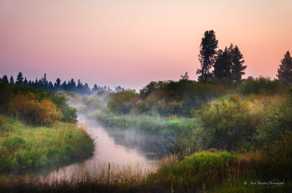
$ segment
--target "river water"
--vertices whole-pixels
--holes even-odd
[[[47,175],[40,177],[41,181],[47,182],[64,181],[70,181],[79,180],[84,177],[88,178],[89,177],[93,179],[98,179],[109,175],[114,176],[127,174],[132,176],[137,175],[144,175],[149,173],[155,171],[157,165],[157,161],[148,159],[145,154],[141,151],[134,147],[124,146],[116,143],[114,138],[101,126],[96,121],[89,118],[82,114],[78,114],[78,124],[83,127],[88,134],[94,142],[95,148],[94,152],[92,157],[80,163],[73,164],[54,170]]]

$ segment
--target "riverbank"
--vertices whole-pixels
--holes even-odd
[[[57,122],[50,126],[33,126],[25,124],[16,119],[1,115],[0,116],[0,172],[3,174],[15,174],[44,169],[57,167],[89,158],[91,156],[94,149],[93,143],[89,136],[80,128],[74,123]]]

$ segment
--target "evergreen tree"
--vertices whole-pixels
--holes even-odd
[[[54,89],[54,85],[51,80],[50,82],[49,80],[48,84],[48,88],[49,90],[53,90]]]
[[[181,79],[179,80],[189,80],[189,77],[188,72],[185,72],[182,76],[181,74]]]
[[[225,82],[236,83],[240,81],[241,81],[243,73],[246,68],[245,64],[244,66],[244,61],[243,56],[240,51],[238,47],[239,46],[233,46],[233,44],[232,44],[228,47],[229,48],[225,47],[224,51],[220,50],[218,51],[216,61],[214,67],[214,76],[216,80]]]
[[[1,80],[3,83],[8,84],[9,83],[7,75],[4,75]]]
[[[231,67],[232,65],[231,60],[230,49],[226,47],[225,47],[224,51],[219,49],[216,61],[214,67],[214,74],[215,80],[220,81],[226,82],[230,80],[231,74]]]
[[[277,75],[279,80],[284,83],[288,84],[292,84],[292,58],[289,51],[288,50],[284,56],[284,57],[281,61],[280,67],[279,67],[278,71],[278,75]]]
[[[46,72],[42,78],[41,77],[40,83],[40,87],[44,89],[48,89],[49,85],[49,83],[47,79]]]
[[[28,85],[28,81],[27,78],[24,78],[23,85],[27,86]]]
[[[67,90],[68,85],[66,81],[64,81],[61,86],[62,90]]]
[[[201,81],[207,81],[212,80],[212,73],[211,71],[214,65],[217,51],[218,41],[216,38],[215,34],[216,33],[212,30],[205,32],[201,42],[200,49],[201,47],[200,51],[199,60],[201,64],[201,69],[198,70],[197,73],[199,75],[198,80]]]
[[[86,83],[85,82],[83,89],[84,87],[83,94],[90,94],[90,89],[88,84]]]
[[[242,77],[245,73],[244,70],[245,70],[247,66],[245,65],[244,64],[245,60],[244,62],[243,56],[241,52],[238,47],[238,46],[233,47],[235,48],[230,49],[231,58],[232,62],[231,71],[231,81],[235,83],[237,83],[241,81]]]
[[[10,76],[10,81],[8,82],[12,85],[14,85],[14,80],[13,76]]]
[[[16,83],[17,84],[19,85],[23,83],[24,78],[22,72],[19,72],[17,76]]]
[[[93,89],[92,87],[92,92],[98,92],[99,88],[96,83],[95,85],[94,83]]]
[[[59,78],[57,78],[54,84],[54,88],[55,90],[59,90],[61,86],[61,79]]]
[[[77,84],[77,90],[80,92],[82,92],[83,86],[82,81],[81,83],[80,79],[78,79]]]
[[[72,91],[76,89],[76,83],[74,79],[72,78],[69,83],[68,86],[68,90]]]

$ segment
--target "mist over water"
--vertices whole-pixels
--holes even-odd
[[[121,143],[116,143],[116,139],[103,127],[95,120],[91,118],[84,113],[78,112],[78,123],[86,132],[91,138],[94,141],[95,149],[91,158],[80,163],[73,164],[54,170],[47,175],[40,177],[41,181],[47,182],[62,181],[71,181],[75,179],[78,180],[78,178],[86,176],[92,178],[98,178],[105,175],[117,175],[125,173],[131,173],[131,175],[144,175],[154,171],[157,167],[157,160],[153,159],[149,159],[146,155],[147,154],[134,146],[125,145],[121,145]],[[77,109],[81,109],[83,105],[76,101],[69,102]],[[137,133],[136,137],[139,137]]]

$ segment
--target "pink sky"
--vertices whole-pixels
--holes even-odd
[[[194,79],[196,70],[199,66],[198,57],[200,41],[205,30],[214,29],[221,48],[232,43],[238,44],[244,55],[248,67],[246,75],[274,77],[281,58],[287,50],[292,51],[292,0],[208,0],[69,0],[0,0],[0,74],[16,74],[19,70],[31,78],[40,77],[44,72],[48,73],[48,78],[54,80],[58,77],[62,79],[79,78],[90,83],[108,84],[113,86],[119,84],[130,87],[140,87],[152,80],[161,80],[178,79],[186,70]]]

